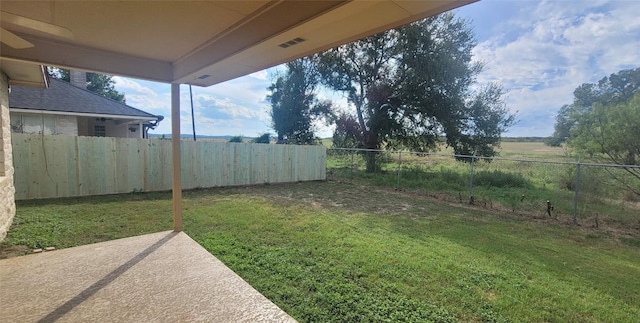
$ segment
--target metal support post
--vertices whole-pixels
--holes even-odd
[[[402,151],[399,151],[398,163],[397,172],[397,188],[395,189],[399,190],[400,188],[400,181],[401,165],[401,161]]]
[[[474,166],[475,164],[476,150],[475,152],[474,150],[474,154],[473,154],[471,163],[470,168],[469,190],[469,202],[470,204],[474,204],[473,187]]]
[[[579,191],[580,181],[581,165],[580,161],[580,157],[579,156],[576,171],[576,176],[575,187],[574,192],[575,192],[574,196],[573,207],[573,224],[577,226],[577,207]]]

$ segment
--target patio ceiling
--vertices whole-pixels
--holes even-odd
[[[209,86],[270,67],[467,4],[476,0],[441,0],[433,1],[389,0],[264,1],[19,1],[3,0],[0,9],[3,13],[1,27],[34,45],[29,48],[18,49],[2,44],[0,50],[2,70],[10,70],[13,64],[26,62],[106,73],[162,82]],[[44,22],[68,31],[67,35],[43,32],[29,26],[25,21]],[[21,77],[15,73],[11,78],[18,82]]]

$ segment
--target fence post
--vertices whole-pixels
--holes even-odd
[[[472,161],[470,167],[470,171],[469,190],[469,202],[470,204],[474,204],[473,189],[473,181],[474,169],[475,159],[477,151],[474,151],[474,153],[472,157]]]
[[[397,188],[395,189],[399,190],[400,188],[399,183],[400,185],[400,179],[401,165],[401,161],[402,151],[399,151],[398,163],[397,172]]]
[[[581,159],[579,155],[576,172],[576,178],[574,191],[573,212],[573,224],[577,226],[577,206],[579,191],[580,181],[581,165],[580,160],[581,162]]]

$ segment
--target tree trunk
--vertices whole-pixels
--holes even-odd
[[[376,160],[377,154],[380,152],[374,151],[367,151],[365,152],[366,166],[366,172],[369,173],[375,173],[377,170],[376,164]]]
[[[375,173],[378,169],[377,160],[377,156],[381,153],[378,151],[365,151],[366,167],[366,173]],[[365,148],[367,149],[378,150],[378,134],[368,130],[365,134]]]
[[[378,149],[378,134],[374,132],[374,129],[368,129],[362,112],[362,106],[364,101],[364,97],[360,97],[354,104],[356,108],[357,115],[358,121],[362,130],[362,134],[361,141],[363,145],[366,149]],[[366,173],[375,173],[377,170],[377,155],[380,153],[377,151],[365,151],[366,169]],[[360,87],[361,93],[364,93],[364,87],[361,82]]]

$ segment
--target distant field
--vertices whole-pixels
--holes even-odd
[[[542,142],[523,142],[505,141],[500,143],[500,147],[498,150],[502,156],[540,157],[557,158],[564,158],[566,154],[564,147],[551,147],[547,146]],[[332,145],[332,138],[321,139],[321,144],[330,149]],[[441,147],[440,153],[450,154],[454,151],[445,147]]]
[[[566,150],[562,147],[550,147],[541,142],[501,142],[499,151],[501,156],[510,157],[526,157],[549,158],[566,158]]]

